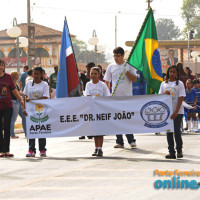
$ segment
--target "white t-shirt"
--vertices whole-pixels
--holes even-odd
[[[110,96],[110,94],[109,90],[107,86],[104,82],[100,81],[96,84],[92,83],[92,81],[88,82],[87,81],[85,92],[85,96],[91,95],[92,96]]]
[[[125,62],[121,65],[118,65],[115,63],[110,64],[107,69],[106,72],[105,77],[104,75],[104,80],[107,81],[111,82],[112,80],[112,89],[113,91],[116,85],[120,75],[123,69]],[[114,94],[114,96],[132,96],[132,81],[130,81],[125,73],[124,72],[120,80],[116,90]],[[132,74],[136,76],[136,69],[128,64],[126,66],[126,70],[130,72]]]
[[[180,97],[184,97],[186,96],[185,89],[183,82],[179,80],[178,83],[178,85],[176,85],[176,81],[170,82],[169,80],[168,83],[162,82],[160,87],[159,94],[165,94],[163,93],[167,90],[171,92],[170,93],[172,97],[172,102],[173,112],[175,112],[177,105],[179,96]],[[178,114],[184,114],[184,108],[181,104],[181,106],[179,110]]]
[[[28,76],[25,81],[26,85],[30,80],[33,80],[33,77],[29,76]]]
[[[23,92],[27,97],[28,95],[28,98],[33,99],[37,99],[41,97],[48,97],[49,99],[49,87],[47,83],[43,81],[40,82],[42,83],[37,84],[34,82],[34,85],[33,82],[33,81],[28,81],[26,85]],[[33,84],[33,86],[31,85]]]

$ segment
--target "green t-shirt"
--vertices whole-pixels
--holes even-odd
[[[52,73],[50,76],[50,80],[52,80],[52,88],[56,89],[57,81],[57,74],[56,73]]]

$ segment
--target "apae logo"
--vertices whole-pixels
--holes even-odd
[[[153,101],[146,103],[141,109],[140,113],[142,118],[145,122],[144,126],[151,128],[157,128],[165,126],[168,124],[167,121],[168,117],[169,119],[170,112],[169,108],[165,103],[158,101]]]
[[[44,116],[43,115],[45,114],[44,109],[44,105],[40,103],[37,103],[34,108],[35,108],[35,110],[36,116],[39,116],[37,117],[31,116],[30,115],[30,120],[36,123],[42,123],[48,120],[49,118],[49,116],[48,115]]]
[[[46,108],[43,104],[39,103],[38,103],[34,105],[31,111],[32,111],[32,115],[30,115],[30,120],[36,124],[37,125],[33,125],[33,123],[30,128],[30,134],[39,134],[37,133],[42,134],[51,133],[51,124],[46,124],[48,125],[40,124],[45,122],[48,121],[49,117],[48,114],[47,116],[45,110],[47,110],[47,106]]]

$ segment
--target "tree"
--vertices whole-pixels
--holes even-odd
[[[174,23],[172,19],[171,19],[160,18],[156,20],[156,25],[158,37],[159,40],[167,40],[178,39],[180,35],[180,30]]]
[[[80,40],[78,40],[75,38],[76,39],[72,39],[72,42],[75,54],[76,60],[77,62],[81,62],[85,63],[94,62],[96,60],[96,56],[94,51],[88,51],[87,48],[87,44],[84,42]],[[106,62],[105,55],[106,54],[102,53],[97,55],[98,61],[98,63],[104,63]]]
[[[188,31],[193,30],[194,30],[194,39],[200,39],[200,0],[183,0],[183,4],[182,8],[181,8],[183,12],[182,13],[182,18],[185,20],[186,26],[183,31],[183,36],[184,34],[185,38],[188,38]]]

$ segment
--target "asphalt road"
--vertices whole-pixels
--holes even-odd
[[[172,176],[155,176],[153,172],[157,169],[160,171],[173,171],[177,169],[181,171],[200,170],[200,134],[183,134],[184,148],[184,158],[177,160],[167,160],[163,157],[167,154],[167,144],[165,134],[158,135],[152,134],[148,134],[136,135],[137,143],[137,148],[131,150],[125,138],[125,149],[114,149],[115,140],[115,136],[106,136],[103,149],[104,153],[104,157],[100,158],[91,156],[94,149],[94,144],[93,140],[78,140],[78,138],[55,138],[47,139],[48,158],[40,158],[38,155],[34,158],[25,158],[27,152],[28,146],[27,140],[24,138],[24,134],[19,134],[20,138],[11,140],[11,153],[15,154],[15,158],[0,158],[0,199],[24,200],[22,199],[35,200],[41,199],[46,200],[72,200],[108,200],[149,199],[153,200],[176,199],[199,199],[200,193],[200,188],[195,190],[191,189],[155,189],[154,185],[157,180],[171,180]],[[179,179],[196,180],[200,182],[200,177],[196,176],[184,176]]]

